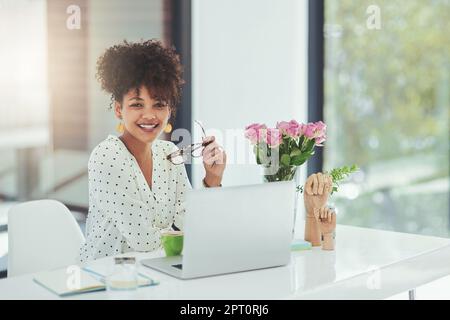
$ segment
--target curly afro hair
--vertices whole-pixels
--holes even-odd
[[[180,101],[181,93],[181,87],[184,82],[182,79],[182,67],[178,56],[175,52],[174,48],[165,48],[159,40],[150,40],[133,43],[125,40],[121,43],[113,46],[107,49],[97,62],[97,72],[96,76],[101,84],[102,89],[111,94],[111,108],[114,101],[122,102],[124,96],[130,89],[135,89],[139,96],[139,88],[143,85],[148,89],[154,99],[159,99],[166,102],[173,110],[173,116]]]

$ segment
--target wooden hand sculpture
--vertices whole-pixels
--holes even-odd
[[[334,237],[334,233],[336,226],[336,213],[332,208],[326,207],[321,209],[315,208],[314,211],[314,215],[316,222],[319,226],[320,231],[323,237],[323,241],[322,248],[324,250],[334,250],[335,244]]]
[[[304,187],[304,202],[306,211],[305,240],[311,242],[312,246],[321,246],[321,233],[319,225],[314,216],[314,209],[320,209],[325,207],[332,189],[332,180],[331,176],[320,173],[316,173],[308,177]]]

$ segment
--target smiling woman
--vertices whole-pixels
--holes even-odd
[[[164,47],[159,41],[151,40],[132,44],[126,41],[108,49],[99,59],[97,65],[97,77],[103,89],[111,95],[115,114],[122,124],[121,137],[110,135],[94,149],[90,157],[88,166],[89,182],[89,210],[86,226],[86,241],[81,249],[79,258],[81,262],[106,256],[132,251],[152,251],[161,247],[160,233],[167,230],[183,228],[184,207],[186,190],[191,187],[184,165],[177,166],[167,160],[167,155],[179,149],[171,142],[157,139],[173,117],[180,99],[182,80],[182,69],[178,57],[172,49]],[[225,154],[212,137],[207,137],[204,143],[208,143],[203,152],[203,158],[206,174],[204,181],[206,186],[220,186],[225,165]],[[211,162],[217,163],[212,167]]]

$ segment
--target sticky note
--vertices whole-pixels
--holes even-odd
[[[294,239],[291,245],[291,251],[308,250],[312,248],[312,244],[309,242],[304,240],[298,239]]]

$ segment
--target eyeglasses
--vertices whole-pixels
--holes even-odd
[[[203,149],[213,141],[211,141],[204,143],[197,143],[186,146],[172,153],[167,156],[167,160],[171,161],[171,163],[175,165],[179,165],[185,163],[188,159],[189,155],[195,158],[202,157]],[[206,138],[205,130],[203,126],[200,121],[194,119],[194,122],[198,124],[201,129],[203,134],[203,138]]]

